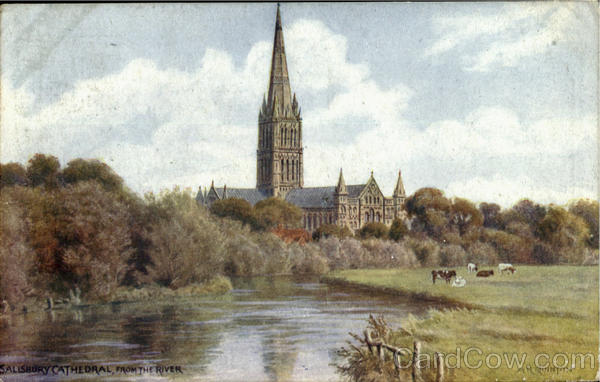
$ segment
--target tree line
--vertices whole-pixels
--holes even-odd
[[[0,299],[6,299],[13,307],[28,299],[39,299],[49,295],[63,295],[77,285],[89,299],[110,299],[118,288],[125,286],[138,287],[157,285],[174,289],[197,283],[204,283],[219,275],[232,276],[302,273],[321,274],[333,269],[378,267],[455,266],[473,262],[484,264],[503,262],[549,264],[563,263],[580,264],[598,262],[598,201],[577,200],[565,207],[552,205],[545,206],[524,199],[507,210],[494,203],[475,204],[465,199],[445,197],[443,191],[432,188],[422,188],[406,199],[406,219],[396,219],[389,229],[381,223],[369,223],[356,233],[334,225],[322,225],[313,235],[313,241],[304,245],[286,243],[271,232],[275,227],[296,228],[300,226],[302,210],[278,198],[265,199],[254,206],[242,199],[229,199],[215,202],[209,210],[195,202],[190,190],[175,189],[140,196],[128,189],[120,176],[99,160],[74,159],[62,169],[57,157],[36,153],[25,166],[17,163],[0,164],[0,200],[2,207],[0,222]]]

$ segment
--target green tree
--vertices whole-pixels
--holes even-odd
[[[312,236],[314,241],[319,239],[334,236],[340,239],[353,236],[349,228],[345,226],[343,227],[333,224],[323,224],[314,231]]]
[[[470,227],[480,227],[483,223],[483,216],[473,203],[465,199],[459,198],[455,198],[452,203],[450,217],[450,222],[458,227],[459,235],[464,235]]]
[[[388,233],[388,229],[386,225],[382,223],[378,222],[371,222],[373,223],[368,223],[363,226],[358,232],[359,237],[363,239],[374,238],[382,238],[387,237]]]
[[[587,241],[588,246],[592,248],[597,249],[599,245],[599,239],[598,235],[599,231],[599,202],[596,200],[580,199],[569,205],[569,212],[583,219],[587,224],[590,234]]]
[[[5,164],[0,164],[0,188],[6,186],[19,185],[23,186],[27,184],[27,176],[25,168],[19,163],[12,162]]]
[[[402,219],[395,218],[393,221],[389,231],[389,238],[395,241],[399,241],[403,239],[408,233],[409,232],[408,228]]]
[[[501,225],[500,216],[501,208],[498,204],[482,202],[479,206],[479,209],[483,217],[483,227],[490,228],[499,229]]]
[[[441,190],[433,188],[423,188],[418,190],[412,195],[408,197],[405,204],[407,212],[412,216],[416,218],[411,226],[412,229],[417,232],[426,232],[429,236],[439,240],[447,226],[452,203],[446,198]]]
[[[223,200],[218,200],[213,203],[210,208],[211,213],[217,216],[230,218],[252,226],[256,226],[256,219],[252,205],[244,199],[236,198],[228,198]]]
[[[560,253],[561,262],[578,263],[582,260],[584,255],[582,250],[587,243],[589,239],[590,232],[586,222],[580,217],[569,212],[561,207],[555,206],[551,206],[546,215],[539,224],[538,233],[540,239],[551,246],[553,250]]]
[[[285,228],[299,228],[301,224],[302,210],[298,207],[279,198],[273,197],[258,202],[254,208],[258,226],[264,229],[269,229],[281,226]]]
[[[28,162],[26,173],[29,185],[35,187],[40,185],[44,185],[50,187],[55,187],[59,185],[59,174],[60,164],[57,158],[53,156],[37,153]]]
[[[105,190],[110,191],[119,191],[123,186],[123,179],[113,171],[113,169],[106,164],[95,159],[86,160],[79,158],[69,162],[66,168],[63,169],[62,174],[65,183],[70,184],[85,181],[95,181],[102,185]]]

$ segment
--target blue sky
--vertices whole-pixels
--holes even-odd
[[[593,2],[526,3],[483,3],[281,4],[291,84],[302,107],[306,186],[333,185],[342,166],[347,183],[363,183],[372,171],[385,194],[390,195],[400,168],[408,194],[424,186],[439,187],[450,196],[464,196],[476,201],[494,201],[507,206],[524,197],[547,203],[565,203],[572,198],[597,196],[598,40],[598,12]],[[141,193],[179,186],[196,188],[214,183],[242,187],[254,187],[258,111],[267,86],[275,16],[275,4],[238,4],[4,5],[0,23],[1,115],[1,162],[25,162],[36,152],[52,153],[64,164],[77,157],[100,158],[113,167],[133,189]]]

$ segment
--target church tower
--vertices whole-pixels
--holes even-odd
[[[258,119],[257,179],[257,188],[264,191],[273,196],[284,197],[289,190],[303,187],[302,120],[300,116],[300,109],[294,93],[292,98],[288,74],[280,12],[278,3],[268,94],[263,100]]]

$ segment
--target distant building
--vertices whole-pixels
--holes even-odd
[[[214,201],[233,197],[245,199],[253,205],[259,201],[272,196],[281,197],[303,209],[303,226],[310,233],[323,224],[334,224],[356,230],[370,222],[381,222],[389,226],[396,217],[403,218],[405,192],[400,171],[392,197],[384,197],[372,174],[364,185],[346,185],[341,169],[337,185],[329,187],[304,187],[303,176],[302,122],[301,111],[294,93],[292,97],[288,74],[279,5],[277,11],[268,95],[263,100],[258,120],[257,179],[256,188],[250,189],[228,188],[215,188],[213,183],[208,191],[199,190],[196,199],[200,203],[209,207]]]

